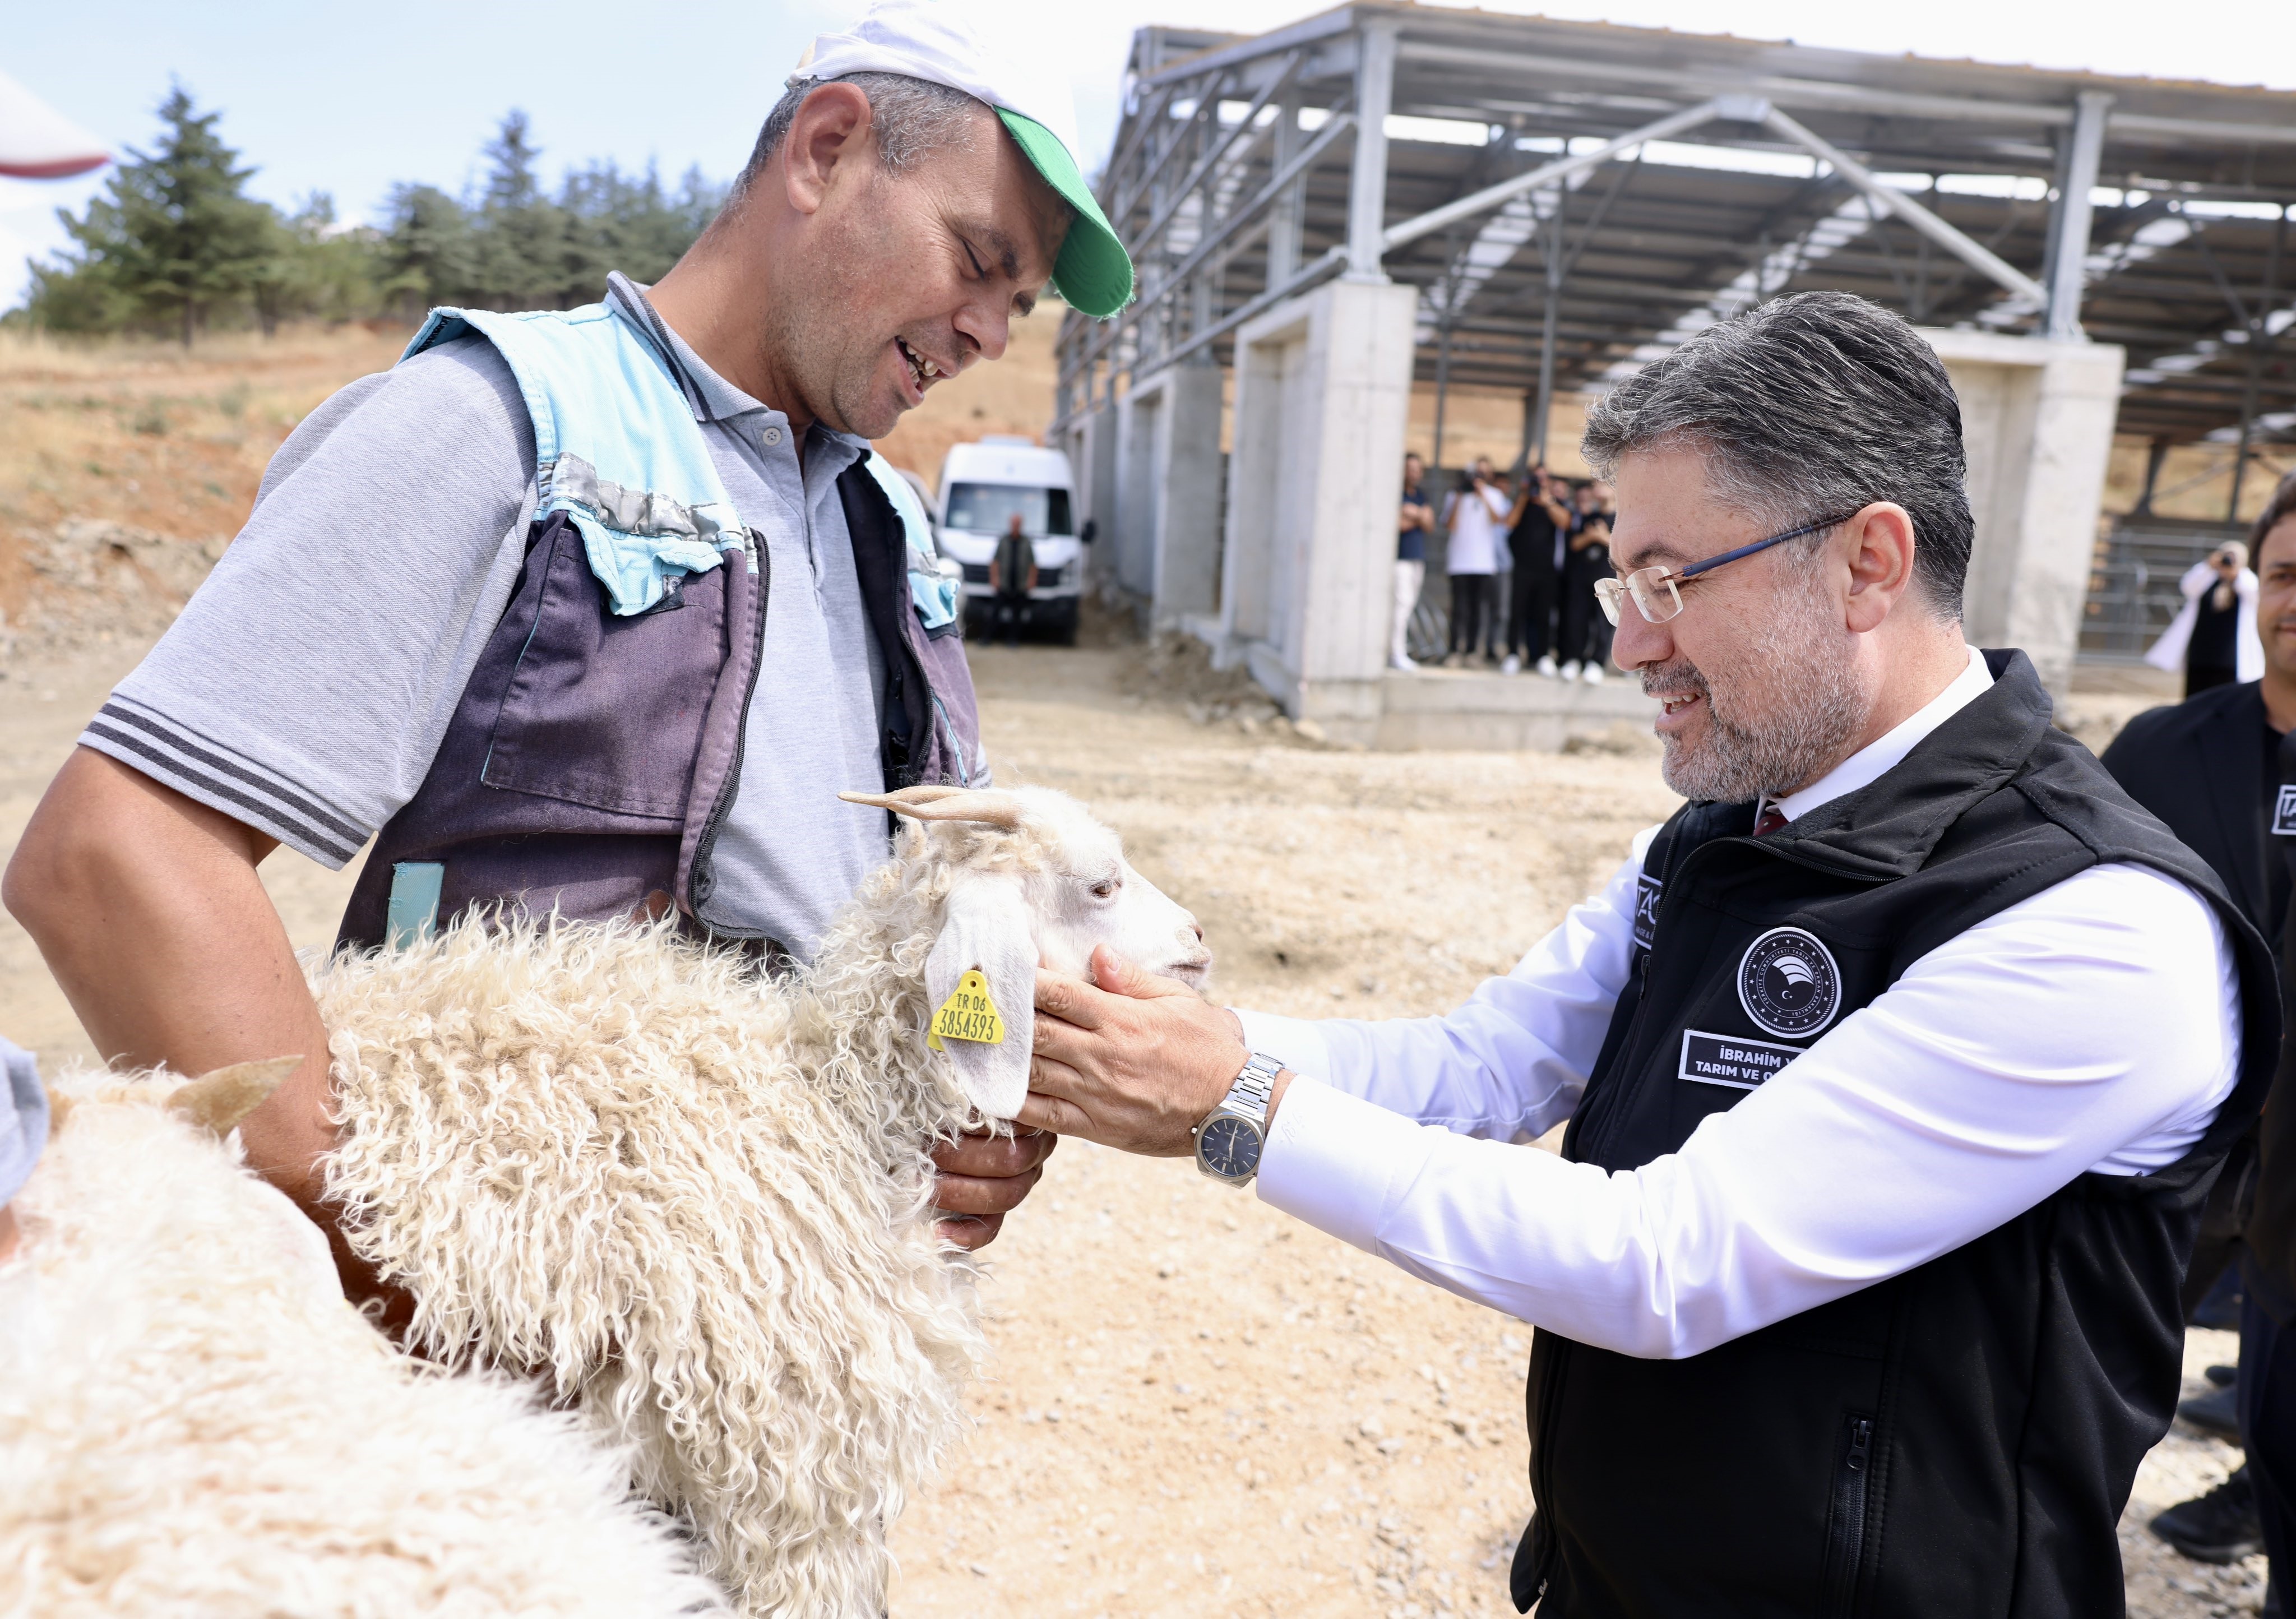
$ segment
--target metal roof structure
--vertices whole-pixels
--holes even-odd
[[[1870,296],[1922,324],[2114,342],[2129,356],[2120,430],[2164,441],[2296,439],[2296,370],[2282,336],[2296,319],[2289,216],[2296,199],[2296,93],[1914,58],[1366,0],[1256,37],[1147,27],[1134,36],[1125,111],[1098,193],[1141,268],[1140,301],[1108,324],[1070,315],[1061,339],[1060,419],[1065,422],[1162,366],[1201,357],[1226,362],[1229,333],[1245,318],[1333,275],[1386,275],[1420,288],[1419,380],[1522,389],[1537,438],[1555,390],[1596,386],[1715,320],[1785,291],[1835,287]]]

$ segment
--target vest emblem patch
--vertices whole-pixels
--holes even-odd
[[[1632,927],[1633,944],[1647,951],[1654,947],[1656,920],[1662,887],[1661,881],[1644,873],[1638,876],[1636,907]]]
[[[2277,791],[2272,830],[2274,835],[2296,837],[2296,785],[2282,785]]]
[[[1841,1002],[1841,984],[1838,966],[1827,948],[1811,933],[1795,927],[1779,927],[1761,934],[1748,949],[1738,970],[1738,994],[1743,1010],[1757,1025],[1772,1034],[1789,1039],[1806,1039],[1817,1033],[1833,1019]]]

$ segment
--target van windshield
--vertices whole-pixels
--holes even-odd
[[[1007,531],[1013,514],[1019,514],[1024,532],[1033,536],[1072,534],[1070,492],[1064,489],[992,484],[955,483],[950,487],[945,526],[952,529],[1000,535]]]

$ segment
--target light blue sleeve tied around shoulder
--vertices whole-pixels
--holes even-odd
[[[483,337],[504,357],[518,383],[534,427],[539,492],[537,522],[562,512],[583,535],[586,557],[617,616],[636,616],[660,602],[669,575],[706,572],[744,543],[744,528],[718,477],[693,407],[651,340],[603,303],[571,310],[515,313],[436,309],[406,354],[471,333]]]
[[[430,938],[435,930],[441,894],[444,867],[440,862],[404,862],[394,864],[387,908],[386,939],[389,949],[398,949]]]
[[[931,522],[915,491],[906,480],[878,452],[873,449],[863,459],[873,479],[887,497],[902,524],[913,570],[921,562],[930,571],[936,555]]]
[[[938,573],[927,574],[912,569],[908,575],[913,601],[922,624],[928,630],[941,629],[955,617],[959,588],[956,581],[940,577]]]
[[[935,630],[947,625],[955,616],[960,590],[956,582],[939,576],[931,522],[912,485],[877,452],[872,449],[865,457],[865,466],[901,521],[908,555],[907,567],[913,602],[923,628]]]

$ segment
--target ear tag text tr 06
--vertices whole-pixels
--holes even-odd
[[[944,1038],[983,1044],[1001,1044],[1004,1038],[1004,1024],[991,998],[984,975],[977,969],[966,970],[953,992],[934,1015],[929,1030],[928,1045],[931,1049],[945,1050]]]

